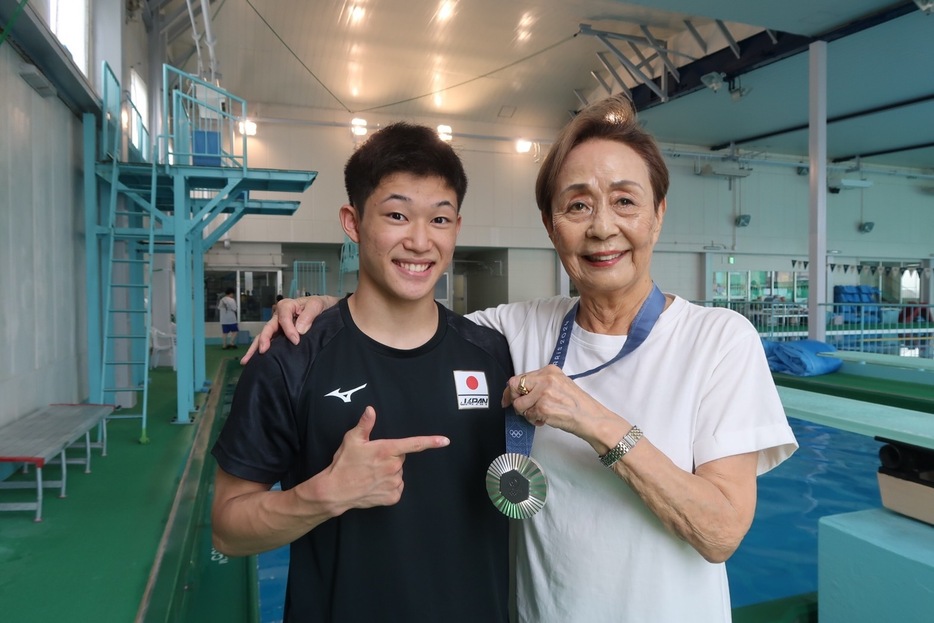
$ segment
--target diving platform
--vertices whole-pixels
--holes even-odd
[[[204,309],[204,254],[246,215],[291,217],[300,208],[300,197],[318,177],[316,171],[277,169],[248,166],[248,139],[237,128],[247,117],[247,103],[214,84],[166,65],[163,70],[161,125],[152,142],[144,121],[105,62],[103,69],[103,110],[99,118],[91,113],[84,117],[85,190],[87,246],[89,394],[95,402],[111,404],[141,403],[143,428],[141,441],[145,440],[148,367],[150,344],[153,258],[158,254],[173,254],[176,329],[177,423],[190,423],[195,409],[194,395],[206,388]],[[136,342],[118,343],[130,335]],[[288,195],[278,200],[268,194]],[[120,387],[116,395],[108,389]]]

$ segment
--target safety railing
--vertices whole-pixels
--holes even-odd
[[[161,142],[164,150],[160,158],[161,163],[182,166],[202,166],[240,168],[245,172],[247,168],[247,136],[239,131],[240,125],[247,117],[247,102],[231,94],[218,86],[165,64],[163,70],[163,126],[168,140]]]
[[[326,262],[320,261],[294,261],[293,266],[293,276],[290,287],[289,296],[293,298],[301,296],[326,293],[326,275],[327,267]]]
[[[126,123],[128,131],[128,143],[127,148],[129,161],[138,162],[149,162],[152,156],[152,148],[150,135],[145,122],[140,112],[128,95],[124,101],[124,113],[126,116]]]
[[[934,306],[924,304],[848,303],[826,303],[819,306],[822,313],[817,315],[825,321],[825,341],[841,350],[899,355],[909,357],[934,358]],[[777,341],[802,339],[808,336],[809,315],[807,304],[781,301],[697,301],[698,304],[710,307],[727,307],[747,317],[762,337]]]
[[[122,98],[119,80],[105,60],[102,64],[102,119],[101,138],[98,148],[98,157],[99,161],[110,160],[120,160],[122,141],[122,117],[121,112]]]

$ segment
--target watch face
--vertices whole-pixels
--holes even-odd
[[[516,453],[507,453],[496,458],[487,470],[486,483],[487,491],[493,503],[500,512],[513,519],[527,519],[543,508],[546,499],[548,486],[545,476],[539,465],[530,457]]]

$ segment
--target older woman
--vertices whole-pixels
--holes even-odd
[[[580,295],[579,300],[560,297],[506,305],[467,316],[476,322],[500,330],[508,339],[516,370],[527,371],[511,380],[502,398],[537,426],[531,453],[549,479],[548,502],[540,513],[518,524],[517,600],[520,620],[531,623],[592,620],[724,622],[732,618],[724,561],[734,552],[751,525],[756,504],[756,477],[786,459],[797,446],[771,378],[758,334],[744,317],[725,309],[700,307],[657,289],[650,274],[651,257],[667,210],[668,171],[655,141],[637,124],[629,101],[614,97],[582,110],[561,132],[543,164],[536,185],[536,197],[545,228]],[[290,314],[303,305],[280,306],[280,322],[297,339]],[[309,311],[298,322],[307,324]]]

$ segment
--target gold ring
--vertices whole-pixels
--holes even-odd
[[[523,396],[530,394],[530,389],[525,386],[526,375],[521,375],[517,389],[518,393]]]

